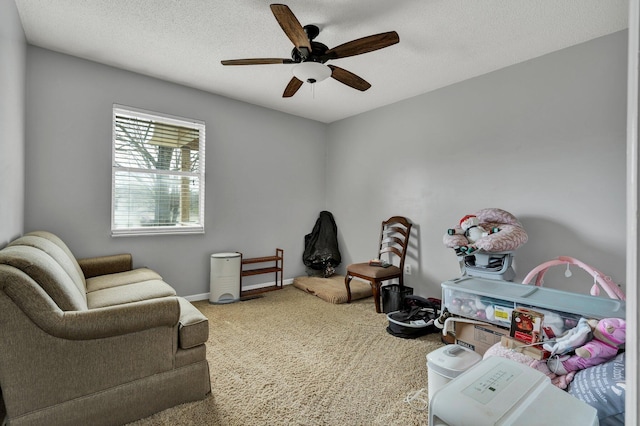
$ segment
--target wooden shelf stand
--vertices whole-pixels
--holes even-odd
[[[269,256],[250,258],[243,258],[241,252],[241,277],[251,276],[263,274],[274,273],[275,275],[275,283],[274,285],[252,290],[242,290],[242,282],[241,285],[241,297],[262,293],[275,290],[282,289],[283,285],[283,269],[284,253],[282,249],[276,247],[275,255]],[[268,266],[261,266],[258,264],[270,263],[272,264]],[[255,268],[256,265],[261,267]]]

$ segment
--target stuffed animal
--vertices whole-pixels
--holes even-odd
[[[481,226],[478,217],[475,215],[466,215],[460,220],[459,224],[460,228],[451,228],[446,232],[450,235],[464,235],[469,243],[467,245],[459,247],[459,251],[468,254],[475,252],[478,248],[473,244],[481,238],[491,234],[497,232],[499,228],[494,228],[487,230]]]
[[[543,348],[548,351],[549,351],[551,356],[556,355],[563,355],[575,351],[576,348],[582,346],[593,338],[593,329],[597,322],[581,317],[576,327],[572,328],[550,341],[543,344]],[[547,316],[545,313],[545,326],[547,322]],[[555,333],[555,330],[551,330]]]
[[[556,374],[566,374],[569,372],[583,369],[600,364],[613,358],[617,355],[620,346],[624,344],[626,339],[626,324],[625,320],[617,318],[606,318],[592,323],[593,327],[593,339],[581,346],[575,349],[575,355],[571,356],[558,357],[550,358],[547,363],[550,370]]]

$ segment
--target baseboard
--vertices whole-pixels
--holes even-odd
[[[266,283],[260,283],[242,287],[242,291],[254,290],[259,289],[264,287],[268,287],[276,285],[276,282],[270,282]],[[208,300],[210,293],[206,292],[208,293],[204,293],[187,296],[183,296],[187,301],[193,301]],[[293,283],[293,279],[283,279],[283,285],[289,285]]]

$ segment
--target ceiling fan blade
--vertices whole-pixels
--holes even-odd
[[[283,94],[283,98],[285,98],[292,97],[298,90],[301,86],[302,86],[303,82],[295,77],[293,77],[288,84]]]
[[[348,42],[328,50],[325,55],[330,59],[335,59],[358,55],[387,47],[399,42],[399,37],[396,31],[392,31],[390,32],[382,33],[365,37]]]
[[[366,81],[360,77],[342,68],[331,65],[328,65],[332,72],[331,77],[340,82],[355,89],[362,91],[365,91],[371,87],[371,84]]]
[[[241,59],[223,60],[221,61],[222,65],[250,65],[273,64],[289,64],[294,62],[293,60],[284,58],[255,58],[253,59]]]
[[[304,58],[308,57],[310,55],[312,48],[308,37],[302,26],[289,7],[283,4],[271,4],[270,7],[276,19],[287,36],[292,42]]]

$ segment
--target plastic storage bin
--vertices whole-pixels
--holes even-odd
[[[624,301],[568,292],[552,289],[503,281],[469,277],[464,277],[442,283],[443,297],[443,306],[450,312],[455,315],[487,322],[504,327],[511,327],[511,312],[517,307],[525,307],[545,314],[543,325],[552,328],[556,335],[566,330],[574,327],[581,316],[598,319],[610,317],[625,318],[626,312],[626,305]]]
[[[413,295],[413,288],[405,286],[401,289],[399,284],[392,284],[381,287],[382,297],[382,308],[384,313],[389,313],[402,310],[404,306],[404,298],[409,295]]]

